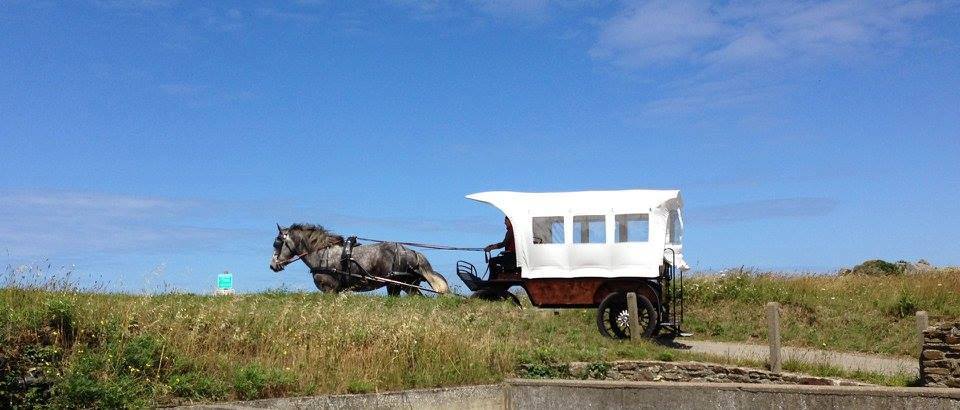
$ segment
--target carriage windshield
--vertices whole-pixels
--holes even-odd
[[[562,216],[550,216],[546,217],[533,217],[533,244],[560,244],[564,243],[564,221]]]
[[[668,223],[668,238],[669,244],[677,245],[681,244],[682,236],[682,223],[679,211],[674,209],[669,212]]]

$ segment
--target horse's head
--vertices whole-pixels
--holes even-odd
[[[273,246],[274,250],[270,265],[270,269],[275,272],[279,272],[283,270],[288,263],[296,256],[295,250],[296,244],[290,234],[290,230],[282,228],[277,223],[278,234],[275,239]]]

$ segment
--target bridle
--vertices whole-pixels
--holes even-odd
[[[278,261],[277,265],[281,270],[290,264],[295,262],[305,256],[311,252],[303,252],[303,253],[295,255],[283,261]],[[276,256],[279,257],[283,252],[284,248],[288,248],[292,254],[294,250],[288,246],[287,240],[283,236],[282,228],[278,224],[277,226],[279,235],[278,237],[280,238],[282,243],[281,247],[277,251]]]

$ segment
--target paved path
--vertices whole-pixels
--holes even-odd
[[[846,353],[804,348],[789,347],[783,346],[780,351],[785,362],[791,360],[813,363],[824,363],[850,371],[858,370],[889,375],[903,374],[916,375],[919,371],[918,359],[902,358],[881,356],[858,353]],[[738,343],[733,343],[677,339],[678,344],[690,346],[690,351],[719,356],[723,356],[738,359],[747,359],[765,361],[769,358],[769,346]]]

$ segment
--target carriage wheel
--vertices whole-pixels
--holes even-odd
[[[614,292],[607,296],[598,307],[597,323],[600,333],[608,337],[619,339],[630,338],[629,321],[629,311],[627,305],[626,292]],[[644,296],[637,293],[637,304],[639,316],[638,320],[644,337],[651,337],[656,329],[657,319],[657,314],[651,302]]]
[[[508,300],[518,307],[522,307],[521,303],[517,296],[505,290],[482,289],[473,293],[469,298],[491,301],[501,301]]]

